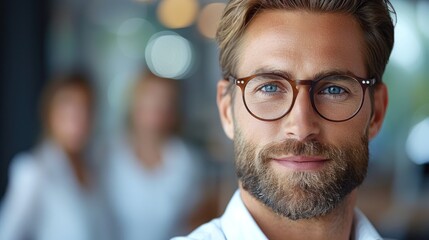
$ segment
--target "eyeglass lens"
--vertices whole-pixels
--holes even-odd
[[[352,117],[361,107],[363,96],[363,89],[358,81],[352,77],[340,75],[328,76],[314,82],[310,92],[314,108],[324,118],[334,121],[341,121]],[[249,111],[254,115],[262,119],[269,120],[273,120],[281,117],[288,113],[292,107],[294,100],[294,88],[291,82],[280,76],[272,74],[259,75],[251,79],[247,84],[244,91],[244,101]]]

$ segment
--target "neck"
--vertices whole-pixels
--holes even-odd
[[[354,207],[356,203],[356,189],[351,192],[337,208],[327,215],[314,219],[306,219],[294,221],[276,214],[246,191],[240,186],[241,197],[246,207],[268,239],[276,240],[277,239],[284,239],[286,235],[288,239],[344,239],[342,240],[350,239],[354,214]]]
[[[77,180],[77,181],[82,188],[87,188],[90,183],[89,182],[87,170],[83,161],[82,154],[73,152],[74,153],[66,152],[70,165]]]
[[[148,146],[162,146],[167,138],[162,135],[162,134],[149,131],[145,131],[141,132],[136,131],[135,133],[131,132],[130,137],[131,135],[131,140],[133,143],[142,147]]]
[[[69,160],[75,162],[79,162],[79,164],[82,160],[82,154],[78,152],[65,151],[65,155],[67,156]]]
[[[136,155],[139,161],[145,168],[149,169],[153,169],[159,167],[162,163],[162,155],[161,157],[163,147],[165,142],[164,138],[159,136],[145,135],[132,135],[131,138],[132,145],[134,149]]]

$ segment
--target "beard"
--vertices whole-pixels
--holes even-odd
[[[329,213],[339,205],[349,193],[361,184],[365,178],[367,171],[369,154],[368,153],[368,138],[366,134],[360,138],[360,142],[344,144],[339,147],[314,141],[301,142],[293,139],[289,139],[279,143],[268,144],[258,151],[255,145],[245,141],[240,132],[236,130],[234,143],[236,174],[241,182],[242,188],[278,215],[294,220],[316,218],[321,217]],[[270,163],[273,157],[290,155],[321,156],[329,160],[324,164],[323,168],[315,171],[298,171],[286,172],[277,171]]]

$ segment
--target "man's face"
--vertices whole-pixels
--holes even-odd
[[[325,215],[333,209],[354,189],[363,181],[366,173],[368,158],[368,139],[374,137],[381,125],[387,103],[387,93],[383,84],[375,90],[374,114],[371,116],[371,104],[368,90],[361,111],[353,118],[344,122],[331,122],[322,118],[313,110],[309,96],[308,86],[298,86],[299,91],[293,108],[283,119],[269,122],[256,119],[247,112],[241,97],[241,91],[237,88],[234,100],[218,97],[218,103],[224,128],[228,136],[234,139],[236,156],[237,173],[243,188],[278,214],[294,219],[311,218]],[[239,59],[237,77],[246,77],[258,72],[276,71],[286,72],[294,79],[314,79],[317,74],[334,71],[350,72],[357,76],[367,78],[364,55],[364,42],[362,30],[352,16],[341,14],[312,13],[301,11],[291,11],[278,10],[259,13],[248,26],[238,53]],[[227,84],[223,81],[219,85],[218,91],[222,91]]]

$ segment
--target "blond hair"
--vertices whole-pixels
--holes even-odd
[[[302,10],[321,13],[343,13],[353,15],[360,25],[364,34],[366,67],[370,77],[374,77],[380,82],[392,50],[394,41],[394,26],[390,13],[396,14],[389,0],[286,0],[233,0],[228,3],[225,9],[218,28],[216,38],[219,45],[220,54],[219,59],[224,78],[226,79],[231,75],[236,74],[236,70],[239,57],[237,52],[241,41],[247,26],[253,18],[259,13],[265,10],[283,9],[286,10]]]

